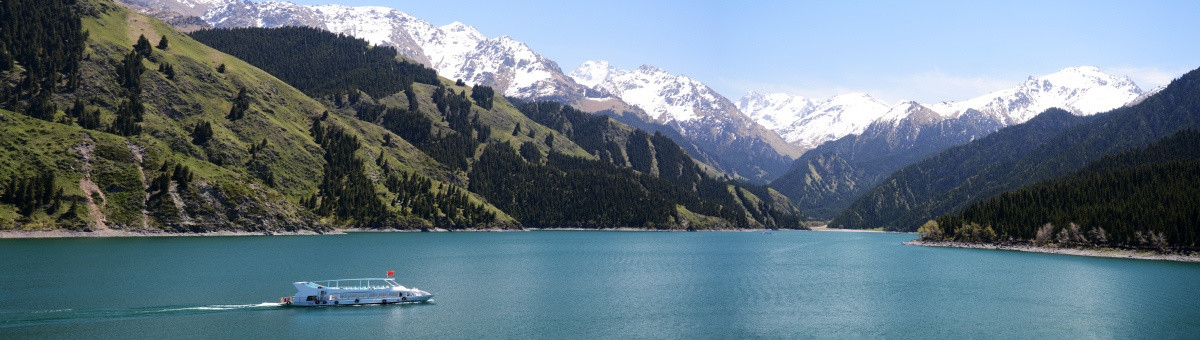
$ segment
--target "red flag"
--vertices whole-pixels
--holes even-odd
[[[394,274],[394,270],[390,270],[387,272],[387,276],[389,277],[392,277]]]

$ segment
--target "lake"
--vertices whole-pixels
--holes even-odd
[[[0,333],[6,338],[276,338],[280,337],[531,338],[929,337],[1076,338],[1080,337],[1131,338],[1196,337],[1200,330],[1200,264],[900,245],[917,235],[832,232],[624,232],[540,231],[492,233],[359,233],[317,236],[177,237],[82,239],[0,239]],[[274,302],[295,292],[290,282],[382,276],[393,268],[399,283],[438,294],[430,304],[314,308],[280,307]]]

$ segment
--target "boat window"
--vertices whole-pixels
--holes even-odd
[[[306,301],[315,301],[317,300],[317,296],[307,296]]]

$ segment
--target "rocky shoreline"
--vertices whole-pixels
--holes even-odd
[[[155,231],[134,231],[109,229],[93,231],[47,230],[8,230],[0,231],[0,239],[62,238],[93,238],[116,237],[199,237],[214,236],[218,237],[239,236],[329,235],[340,235],[348,233],[384,233],[407,232],[511,232],[534,231],[621,231],[650,232],[656,231],[665,232],[685,232],[685,229],[616,228],[595,229],[579,228],[536,228],[514,229],[456,229],[452,230],[440,228],[420,229],[375,229],[345,228],[320,232],[311,230],[293,231],[220,231],[197,233],[178,233]],[[771,229],[708,229],[695,231],[702,232],[706,231],[727,232],[762,232],[775,231]]]
[[[1100,257],[1169,261],[1188,262],[1200,262],[1200,254],[1165,254],[1156,252],[1106,248],[1098,249],[1042,247],[1025,244],[1001,244],[956,242],[912,240],[902,244],[907,245],[935,247],[960,248],[1015,251],[1066,255]]]

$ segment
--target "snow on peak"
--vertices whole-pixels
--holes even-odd
[[[823,101],[816,101],[803,97],[781,93],[765,94],[751,92],[738,101],[738,108],[764,126],[780,134],[787,142],[805,149],[811,149],[823,143],[849,135],[862,133],[874,122],[885,121],[894,123],[917,114],[927,116],[933,113],[929,109],[913,101],[902,101],[893,106],[864,93],[854,93],[840,94]]]
[[[779,93],[762,94],[755,92],[750,92],[737,102],[737,107],[744,113],[768,129],[779,132],[792,125],[806,114],[815,110],[817,103],[805,97]]]
[[[458,21],[439,27],[391,8],[376,6],[362,6],[354,7],[339,5],[303,6],[281,1],[260,2],[224,0],[204,0],[209,1],[230,1],[221,8],[207,12],[203,19],[217,27],[239,27],[254,26],[269,27],[292,26],[310,26],[363,39],[373,44],[393,46],[404,56],[427,65],[440,75],[452,79],[462,79],[467,83],[490,85],[506,95],[527,98],[560,97],[583,93],[583,88],[569,79],[553,61],[543,58],[523,43],[506,36],[490,39],[473,27]]]
[[[610,76],[623,70],[616,68],[607,61],[603,60],[597,61],[587,61],[582,64],[568,75],[578,83],[587,87],[594,87],[608,80]]]
[[[737,114],[728,111],[737,110],[730,102],[708,86],[689,77],[671,74],[665,70],[649,65],[643,65],[632,71],[617,68],[604,61],[590,61],[584,63],[569,75],[578,83],[613,94],[629,104],[639,107],[651,117],[661,122],[684,122],[691,121],[704,117]]]
[[[479,41],[487,39],[483,34],[473,27],[457,21],[441,27],[439,28],[448,35],[456,36],[469,41]]]
[[[761,124],[778,133],[788,142],[808,149],[845,135],[861,133],[873,122],[890,122],[894,124],[906,118],[923,120],[957,117],[971,108],[992,117],[1007,125],[1022,123],[1051,107],[1059,107],[1081,115],[1090,115],[1120,107],[1144,98],[1144,92],[1128,78],[1109,75],[1093,65],[1067,68],[1044,76],[1032,76],[1018,86],[960,102],[944,102],[927,106],[911,101],[902,101],[894,105],[888,105],[866,94],[856,93],[838,95],[823,102],[804,101],[803,97],[780,94],[765,95],[752,92],[738,102],[738,107]]]
[[[956,116],[971,108],[998,118],[1006,124],[1018,124],[1026,121],[1047,109],[1055,107],[1065,109],[1079,115],[1090,115],[1111,110],[1125,105],[1137,99],[1143,92],[1129,77],[1119,77],[1108,74],[1093,66],[1080,66],[1066,68],[1054,73],[1037,77],[1030,77],[1024,82],[1015,87],[998,91],[974,98],[958,102],[942,102],[929,107],[943,115]]]

